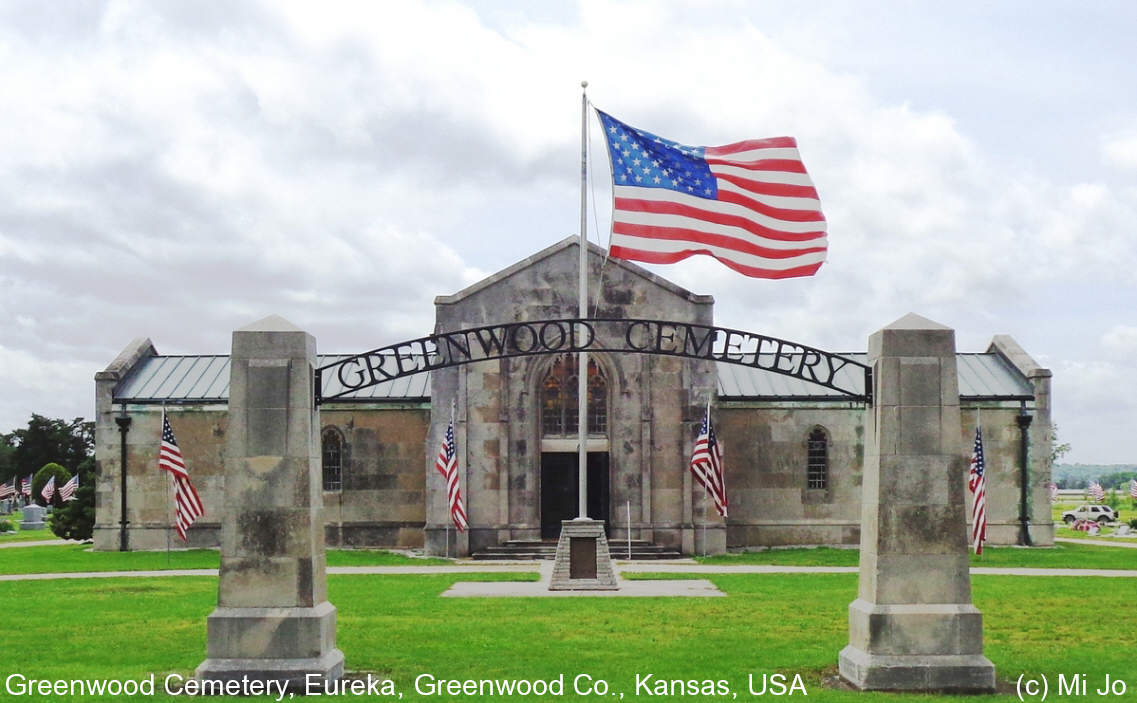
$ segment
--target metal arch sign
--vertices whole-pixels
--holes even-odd
[[[624,352],[674,356],[752,367],[787,376],[828,388],[853,399],[872,403],[871,368],[855,360],[801,344],[753,332],[686,322],[639,319],[572,318],[496,324],[435,334],[382,347],[344,358],[316,369],[317,404],[344,397],[368,387],[423,372],[482,361],[516,357],[580,351]],[[847,368],[855,373],[840,373]]]

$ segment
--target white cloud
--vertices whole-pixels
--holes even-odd
[[[1115,135],[1103,140],[1102,149],[1103,154],[1107,161],[1119,167],[1129,169],[1137,169],[1137,133],[1131,133],[1120,135]]]
[[[131,337],[149,335],[163,352],[224,352],[231,329],[274,311],[318,334],[321,350],[350,351],[425,333],[433,327],[433,295],[453,292],[577,230],[580,79],[589,79],[595,104],[632,124],[683,141],[706,144],[782,134],[797,136],[830,223],[830,259],[814,279],[776,282],[747,280],[704,258],[654,270],[679,284],[716,297],[718,321],[834,349],[862,349],[868,333],[912,310],[957,327],[961,338],[981,348],[995,332],[1014,332],[1035,356],[1066,360],[1055,371],[1089,382],[1105,377],[1061,329],[1049,329],[1035,299],[1062,301],[1052,315],[1082,325],[1078,303],[1111,298],[1100,286],[1126,286],[1137,263],[1137,208],[1129,184],[1071,176],[1050,166],[1051,146],[1029,145],[1022,160],[1007,160],[986,130],[966,129],[959,116],[972,108],[972,86],[953,97],[961,64],[974,88],[996,94],[1006,73],[1032,65],[1013,56],[983,56],[996,79],[979,72],[969,57],[939,56],[932,36],[920,63],[936,102],[880,97],[888,68],[888,46],[868,45],[862,17],[853,33],[825,10],[786,10],[750,4],[587,0],[551,19],[521,12],[486,20],[492,10],[452,2],[196,4],[192,11],[178,5],[120,2],[86,7],[69,23],[35,7],[0,12],[0,191],[8,195],[0,205],[0,321],[7,353],[56,364],[109,361]],[[1103,155],[1119,166],[1137,165],[1137,140],[1123,135],[1102,142]],[[11,405],[38,411],[55,371],[23,390]],[[1123,323],[1101,338],[1111,364],[1129,347]],[[606,242],[608,191],[600,183],[595,218]],[[77,406],[91,403],[89,373],[73,391]],[[599,135],[592,135],[596,170],[606,172]],[[1097,397],[1082,395],[1078,411],[1095,417]]]

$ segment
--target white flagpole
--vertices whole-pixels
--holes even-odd
[[[587,519],[588,515],[587,437],[588,430],[587,393],[588,352],[580,350],[578,356],[578,519]],[[582,81],[581,169],[581,193],[579,259],[579,284],[578,317],[583,318],[587,317],[587,222],[586,218],[587,206],[587,112],[588,102],[586,93],[587,81]],[[583,342],[583,336],[578,342]]]
[[[627,549],[629,562],[632,558],[631,551],[631,534],[630,511],[630,500],[626,500],[627,531]]]

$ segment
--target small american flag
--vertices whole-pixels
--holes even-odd
[[[197,492],[191,483],[179,448],[164,409],[162,419],[163,424],[161,441],[159,451],[159,469],[167,471],[172,475],[175,487],[175,529],[182,541],[187,542],[186,531],[205,511]]]
[[[457,457],[452,414],[436,461],[435,468],[443,477],[447,486],[447,494],[449,510],[453,523],[459,532],[465,531],[468,524],[460,489]]]
[[[626,124],[598,110],[607,140],[613,178],[613,218],[610,253],[613,257],[659,264],[674,263],[696,254],[710,255],[727,266],[749,277],[775,279],[813,275],[825,260],[827,251],[827,226],[816,191],[798,153],[796,141],[791,137],[750,140],[718,147],[686,146]]]
[[[78,487],[79,475],[77,472],[72,478],[67,481],[64,485],[60,487],[59,492],[60,499],[64,502],[67,502],[73,500]]]
[[[727,517],[728,503],[725,485],[723,463],[721,447],[716,438],[709,412],[711,407],[708,403],[694,447],[690,463],[690,469],[696,479],[712,497],[716,510],[723,518]]]
[[[16,480],[13,476],[11,482],[0,484],[0,499],[7,498],[16,495]]]
[[[1132,480],[1130,484],[1130,495],[1133,499],[1137,499],[1137,480]]]
[[[41,495],[46,503],[50,503],[55,492],[55,477],[53,474],[41,490]]]
[[[1050,482],[1048,485],[1049,502],[1053,504],[1053,503],[1057,502],[1058,494],[1059,489],[1056,483]]]
[[[980,428],[977,427],[969,471],[968,486],[972,496],[972,503],[971,518],[972,522],[971,543],[976,554],[982,554],[983,545],[986,539],[987,519],[985,501],[985,460]]]
[[[26,479],[23,480],[22,488],[21,491],[23,495],[30,499],[32,492],[33,474],[29,474]]]
[[[1103,501],[1106,493],[1098,481],[1092,481],[1088,488],[1089,495],[1097,502]]]

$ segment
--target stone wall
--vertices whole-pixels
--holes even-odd
[[[422,464],[424,453],[430,453],[426,443],[430,412],[427,404],[354,405],[334,403],[321,410],[321,431],[330,427],[337,429],[345,439],[342,490],[324,490],[323,497],[326,539],[328,546],[373,546],[422,547],[425,516],[425,484]]]

